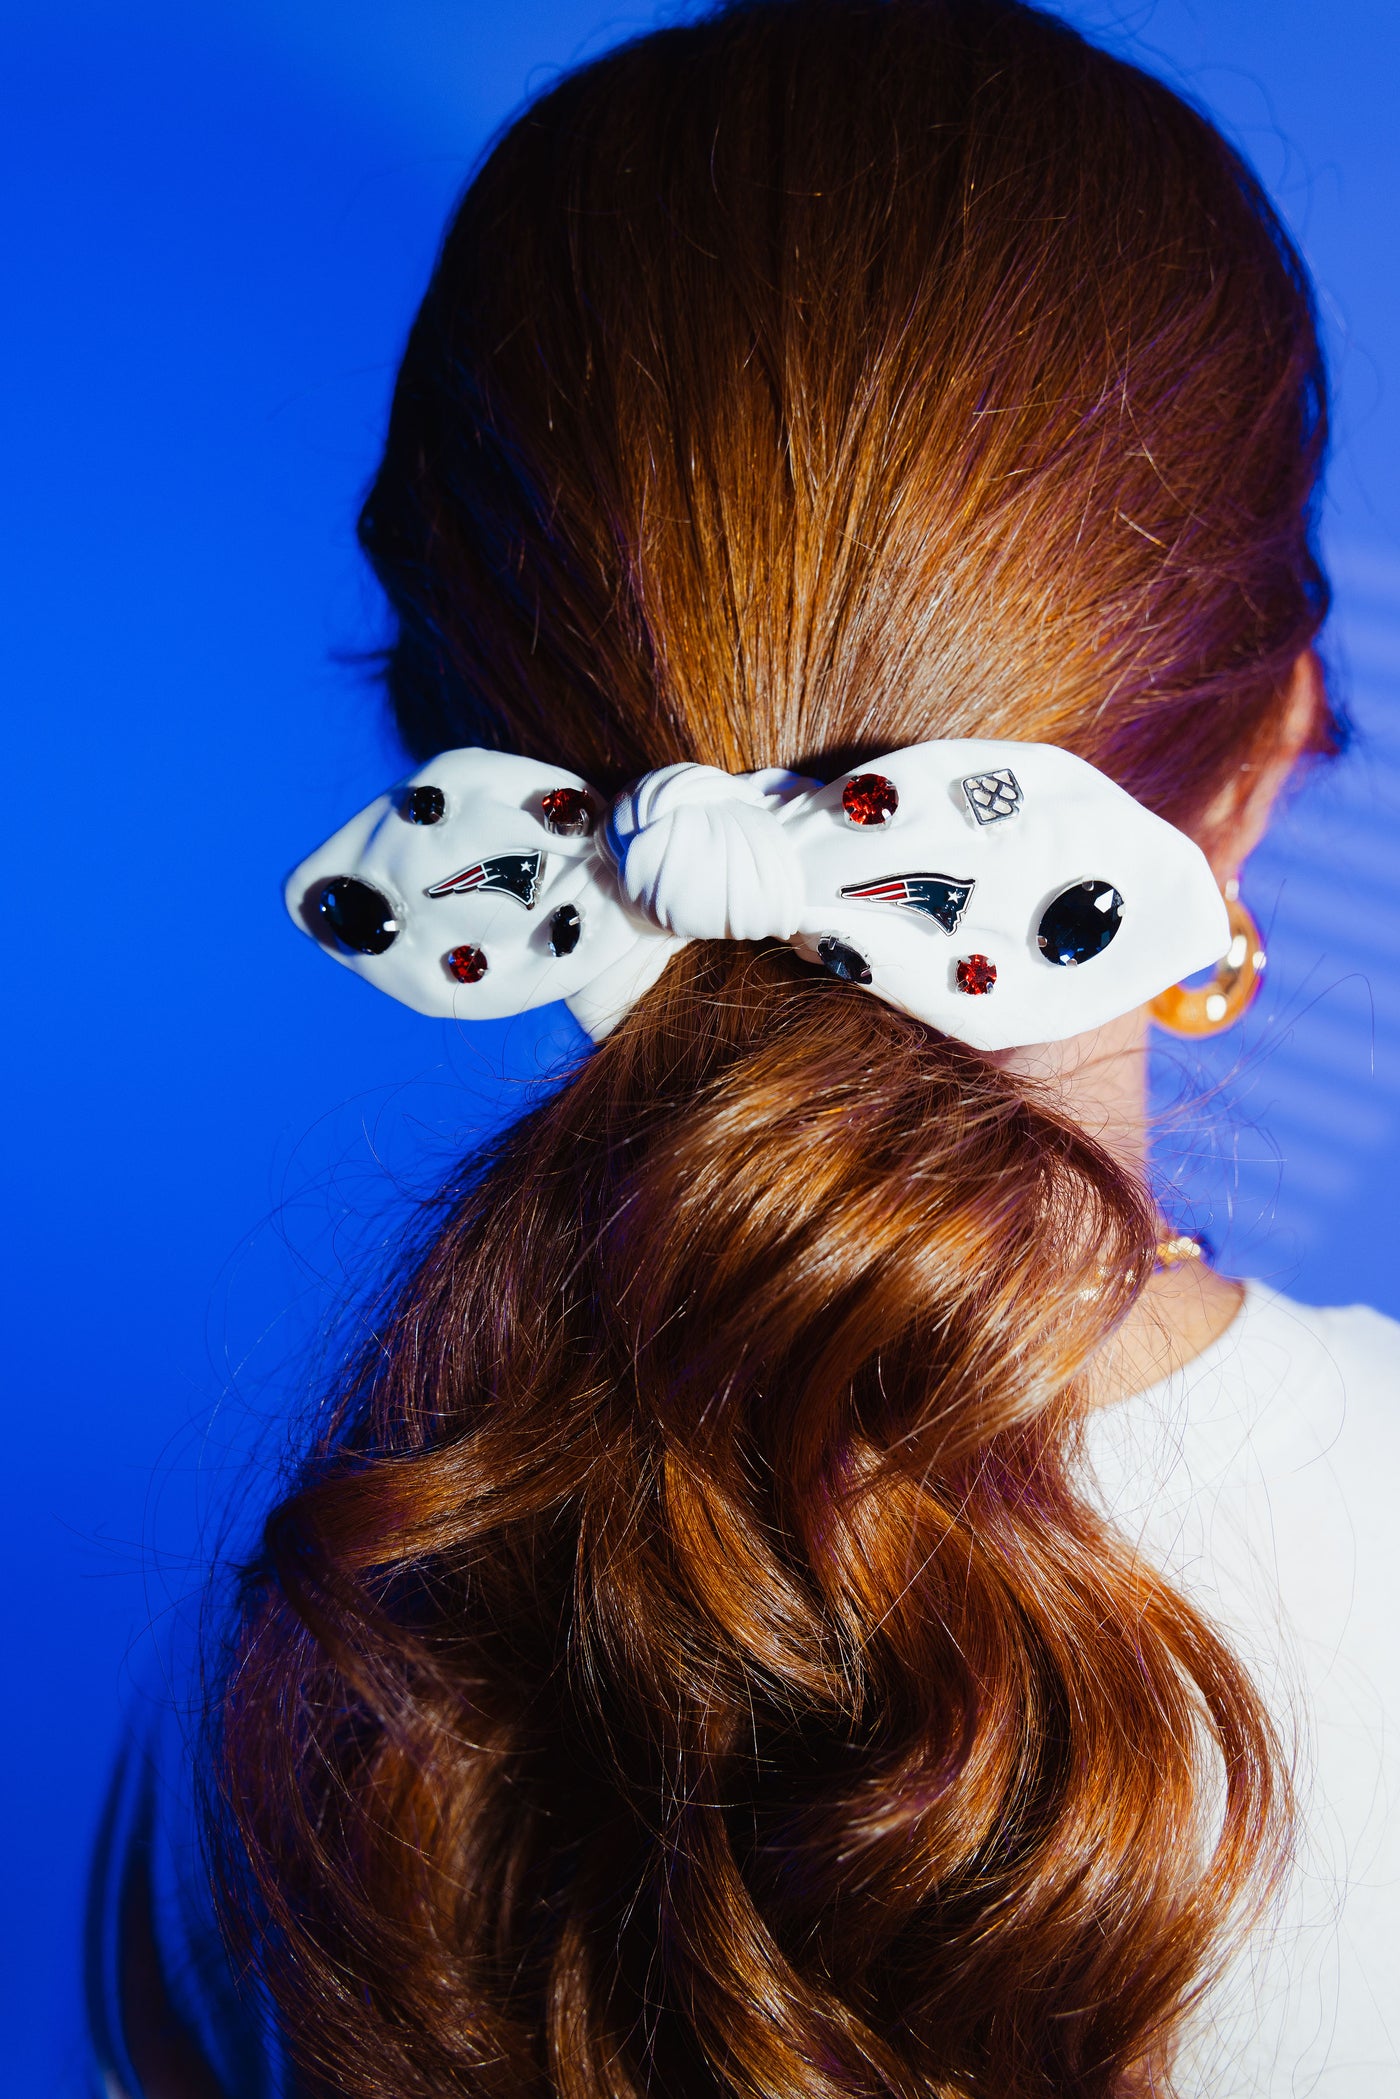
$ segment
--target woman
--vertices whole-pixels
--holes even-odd
[[[1383,1624],[1394,1525],[1370,1523],[1400,1336],[1372,1313],[1312,1314],[1165,1253],[1145,1162],[1144,998],[1168,984],[1179,930],[1204,939],[1292,768],[1336,740],[1312,646],[1327,600],[1309,538],[1326,411],[1304,270],[1249,171],[1195,111],[1045,15],[1006,0],[760,0],[634,43],[561,83],[504,135],[463,202],[411,338],[361,536],[398,621],[386,686],[418,773],[293,887],[310,928],[368,975],[403,931],[373,840],[454,819],[445,763],[481,822],[506,752],[529,764],[514,805],[581,857],[574,897],[632,929],[606,999],[569,980],[602,1045],[443,1197],[248,1573],[210,1713],[205,1810],[229,1969],[168,1863],[148,1764],[120,1795],[100,1883],[120,1918],[94,1987],[113,2089],[501,2095],[580,2099],[1222,2093],[1398,2089],[1383,1997],[1400,1923],[1384,1888],[1344,1885],[1382,1769],[1376,1714],[1329,1737],[1339,1682],[1363,1677],[1381,1708],[1398,1680]],[[961,780],[966,867],[900,862],[899,939],[941,938],[1039,823],[1035,780],[1082,783],[1088,812],[1135,807],[1145,895],[1176,866],[1191,900],[1145,950],[1117,888],[1079,882],[1143,983],[1086,1026],[1004,1027],[1009,961],[965,952],[927,1010],[861,951],[879,881],[839,887],[866,915],[796,934],[801,822],[883,825],[899,781],[967,738],[997,747]],[[581,938],[576,902],[525,924],[543,856],[500,851],[417,887],[441,899],[505,885],[489,924],[520,931],[510,968],[466,937],[398,993],[471,1016],[471,987],[529,1004]],[[1098,950],[1052,930],[1048,906],[1038,947],[1091,1007]],[[1357,1610],[1333,1592],[1354,1532]]]

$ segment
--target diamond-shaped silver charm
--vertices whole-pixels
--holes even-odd
[[[1022,788],[1009,768],[964,778],[961,783],[962,789],[971,810],[979,825],[991,824],[1014,816],[1020,809],[1023,798]]]

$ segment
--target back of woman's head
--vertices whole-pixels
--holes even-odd
[[[1286,1800],[1267,1719],[1228,1650],[1092,1511],[1076,1470],[1084,1367],[1151,1267],[1153,1207],[1133,1177],[1010,1072],[763,944],[693,944],[591,1059],[452,1189],[266,1536],[214,1733],[230,1921],[254,1946],[308,2079],[336,2093],[577,2099],[1122,2094],[1162,2077],[1182,2018],[1276,1863]],[[1311,308],[1298,263],[1248,172],[1205,122],[1162,87],[1010,0],[763,0],[637,42],[563,82],[506,133],[464,199],[410,342],[362,535],[398,620],[388,688],[412,750],[487,742],[574,768],[607,790],[672,759],[833,773],[869,754],[944,734],[1053,740],[1095,761],[1161,814],[1200,830],[1228,777],[1267,747],[1289,672],[1325,609],[1307,535],[1324,411]]]

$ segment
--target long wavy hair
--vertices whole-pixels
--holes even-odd
[[[695,944],[579,1069],[446,1188],[264,1535],[213,1711],[210,1808],[228,1924],[267,1983],[307,2087],[356,2099],[1094,2099],[1170,2088],[1174,2039],[1277,1869],[1287,1825],[1287,1776],[1260,1698],[1222,1640],[1095,1511],[1081,1472],[1087,1366],[1150,1272],[1156,1221],[1147,1189],[1023,1078],[763,944]],[[1274,733],[1289,672],[1326,610],[1308,534],[1326,405],[1306,275],[1251,173],[1202,116],[1158,83],[1017,0],[757,0],[633,42],[559,83],[504,133],[463,199],[409,342],[361,536],[398,623],[386,683],[411,752],[480,742],[559,762],[607,789],[674,759],[822,773],[929,736],[1010,736],[1062,743],[1189,828]]]

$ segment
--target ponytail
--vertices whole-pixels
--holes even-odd
[[[224,1719],[223,1769],[278,2004],[330,2089],[361,2095],[634,2095],[1111,2092],[1120,2066],[1147,2058],[1201,1975],[1235,1899],[1269,1858],[1281,1808],[1268,1733],[1248,1684],[1218,1640],[1094,1517],[1075,1480],[1085,1363],[1124,1311],[1155,1239],[1144,1192],[1085,1136],[988,1061],[765,948],[690,950],[573,1080],[508,1134],[438,1229],[349,1396],[272,1523]]]

